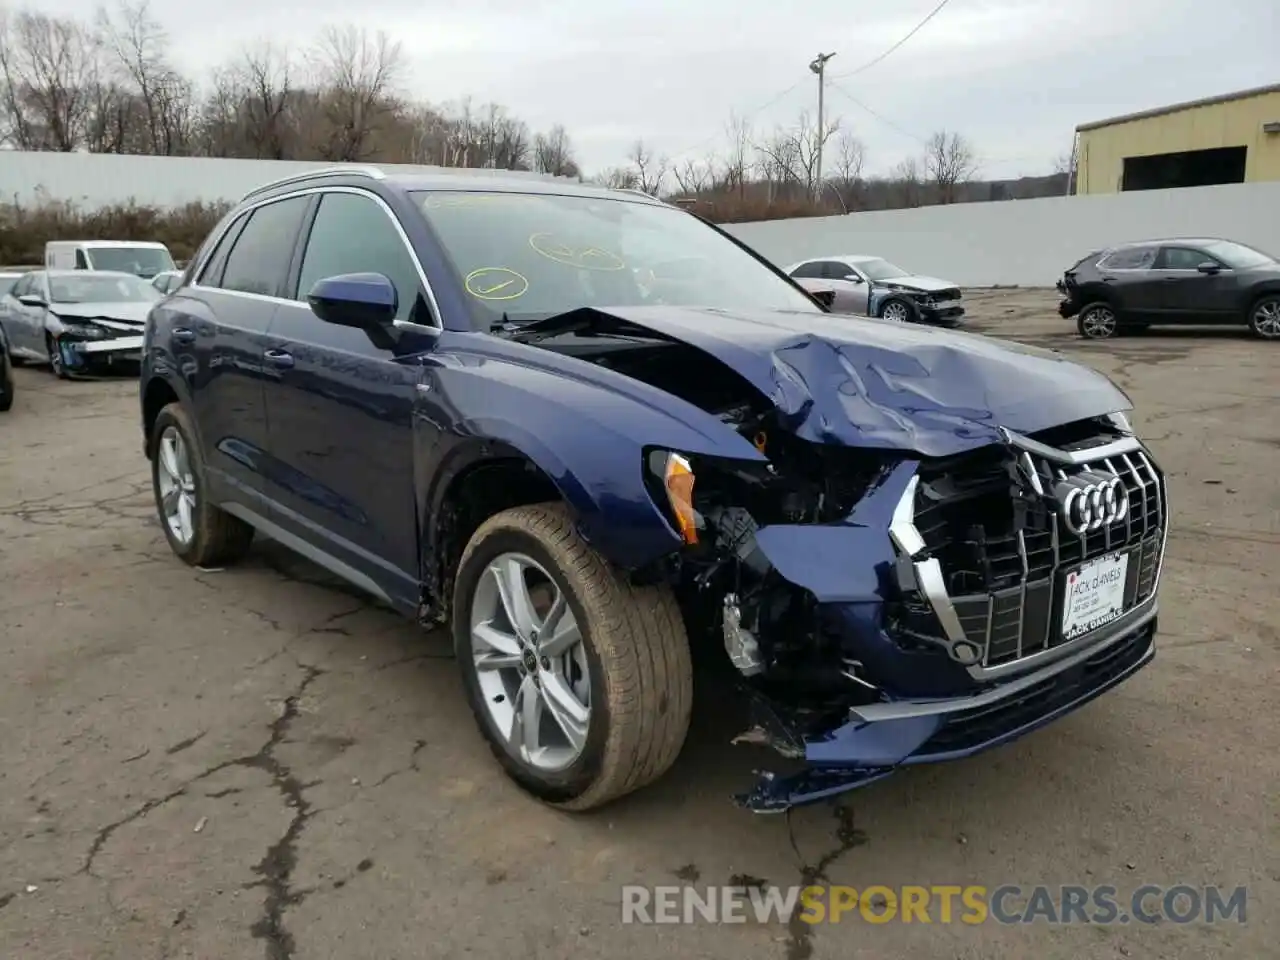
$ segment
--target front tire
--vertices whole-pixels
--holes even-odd
[[[154,496],[162,528],[173,552],[186,563],[199,567],[224,565],[240,559],[248,551],[255,533],[252,527],[213,505],[208,498],[205,467],[188,414],[178,403],[171,403],[160,411],[152,431],[152,475]]]
[[[51,371],[57,378],[64,380],[71,379],[64,362],[58,341],[52,334],[46,334],[46,345]]]
[[[1255,302],[1250,309],[1249,318],[1249,326],[1254,335],[1267,340],[1280,340],[1280,294],[1269,294],[1262,297]]]
[[[1079,315],[1077,321],[1078,331],[1081,337],[1093,340],[1099,340],[1110,339],[1116,335],[1119,325],[1118,317],[1114,308],[1105,303],[1092,303],[1085,307]]]
[[[687,736],[692,703],[692,674],[689,645],[680,611],[669,586],[633,586],[580,538],[565,507],[552,503],[513,508],[495,515],[480,526],[465,549],[455,581],[453,601],[453,638],[468,700],[492,752],[512,779],[539,799],[567,810],[582,811],[598,807],[655,781],[673,765]]]
[[[880,305],[878,313],[878,318],[904,323],[913,321],[914,311],[910,304],[899,298],[889,298]]]

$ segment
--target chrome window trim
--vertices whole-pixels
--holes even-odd
[[[216,237],[208,245],[208,249],[192,271],[193,278],[202,277],[203,272],[229,230],[243,216],[271,203],[318,194],[343,193],[369,198],[379,205],[394,227],[411,259],[427,297],[435,324],[426,325],[400,320],[393,321],[393,326],[400,329],[437,334],[443,331],[443,319],[436,296],[419,259],[398,217],[382,197],[365,188],[342,185],[320,185],[300,189],[245,204],[234,211]],[[305,301],[207,286],[194,279],[188,286],[192,289],[242,297],[274,304],[306,305]]]

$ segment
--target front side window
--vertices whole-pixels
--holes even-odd
[[[174,263],[167,250],[158,248],[111,247],[94,247],[90,252],[93,270],[126,272],[149,279],[158,273],[173,269]],[[77,268],[86,268],[83,251],[77,249]]]
[[[472,307],[473,321],[484,330],[505,318],[510,321],[534,320],[584,307],[608,308],[661,305],[754,310],[781,309],[807,314],[823,312],[809,297],[722,234],[680,209],[652,203],[612,198],[538,194],[439,191],[415,193],[415,198],[448,256]]]
[[[409,320],[427,325],[431,323],[421,293],[421,284],[416,263],[386,211],[371,197],[356,194],[335,192],[323,195],[315,217],[302,263],[296,298],[303,301],[317,282],[328,277],[356,273],[379,273],[390,279],[397,290],[399,301],[396,319]]]
[[[227,290],[278,297],[287,274],[303,216],[310,200],[307,195],[264,204],[254,210],[230,249],[219,286]]]
[[[1192,248],[1178,247],[1163,247],[1157,262],[1157,269],[1181,271],[1195,271],[1203,263],[1215,260],[1203,251]]]
[[[53,276],[49,279],[50,302],[67,304],[105,302],[115,303],[136,302],[152,302],[160,296],[152,285],[138,277],[123,275],[109,275],[87,271],[76,274]]]

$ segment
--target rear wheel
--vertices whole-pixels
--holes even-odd
[[[1118,328],[1118,318],[1116,312],[1110,305],[1103,303],[1093,303],[1085,307],[1078,316],[1077,323],[1079,333],[1083,338],[1096,340],[1112,338],[1116,335]]]
[[[192,566],[213,566],[237,561],[248,551],[255,533],[252,527],[213,505],[208,498],[205,468],[187,413],[178,403],[171,403],[159,412],[152,433],[152,472],[154,496],[162,527],[173,553]]]
[[[510,777],[538,798],[571,811],[593,809],[660,778],[678,756],[688,730],[692,698],[690,651],[680,611],[668,586],[633,586],[580,538],[566,509],[557,503],[504,510],[481,525],[464,551],[454,587],[453,636],[468,700],[490,748]]]
[[[1249,327],[1255,335],[1268,340],[1280,340],[1280,294],[1270,294],[1264,296],[1254,303],[1250,310],[1249,319]]]

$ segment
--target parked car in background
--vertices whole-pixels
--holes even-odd
[[[25,274],[0,301],[0,326],[4,327],[14,359],[47,362],[58,377],[95,372],[141,360],[146,313],[161,296],[150,283],[132,274],[106,271],[39,271]]]
[[[7,338],[2,326],[0,329],[0,412],[9,411],[13,405],[16,387],[12,370],[12,361]]]
[[[75,241],[48,241],[45,248],[45,268],[51,270],[84,270],[128,272],[145,279],[151,279],[159,273],[175,269],[175,263],[166,245],[158,242],[94,240]]]
[[[182,271],[178,270],[170,270],[157,274],[152,281],[152,285],[162,294],[166,295],[178,287],[181,281],[182,275]]]
[[[1236,241],[1212,238],[1181,238],[1132,242],[1092,252],[1070,267],[1056,285],[1062,296],[1058,312],[1065,318],[1076,317],[1079,335],[1091,339],[1104,339],[1156,325],[1246,325],[1257,337],[1280,341],[1280,262],[1271,255]]]
[[[833,292],[832,312],[878,317],[903,322],[921,322],[943,326],[956,326],[963,320],[962,290],[956,283],[936,278],[914,275],[881,258],[861,255],[842,255],[808,259],[791,265],[785,272],[812,293],[828,289]]]
[[[862,786],[907,765],[965,757],[1041,727],[1124,681],[1153,658],[1157,594],[1168,515],[1162,473],[1123,415],[1129,401],[1105,376],[1042,350],[895,323],[855,323],[827,312],[759,256],[700,219],[643,194],[580,185],[457,174],[392,174],[357,167],[298,175],[248,194],[203,243],[184,286],[150,310],[139,409],[160,526],[173,552],[189,565],[218,565],[242,558],[259,530],[423,624],[449,623],[466,698],[495,756],[512,779],[547,802],[576,811],[596,807],[658,779],[682,751],[694,694],[690,645],[723,659],[755,707],[747,737],[805,765],[795,775],[766,775],[739,802],[769,812]]]

